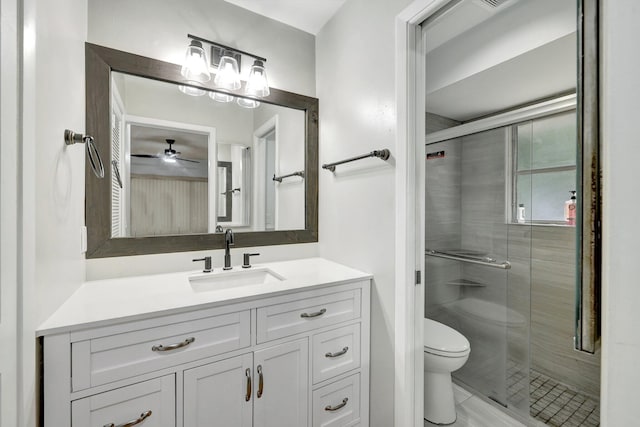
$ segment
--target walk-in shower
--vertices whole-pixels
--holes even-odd
[[[585,175],[583,134],[585,115],[576,48],[583,40],[576,24],[578,13],[575,0],[508,0],[493,9],[477,0],[454,1],[423,23],[426,57],[426,102],[427,108],[425,218],[425,316],[455,328],[469,340],[472,349],[467,363],[452,375],[456,383],[530,425],[570,426],[599,426],[599,355],[588,338],[594,336],[597,312],[590,311],[592,327],[583,328],[583,292],[582,212],[588,208],[583,184]],[[579,347],[592,352],[575,351]]]
[[[566,218],[566,208],[576,184],[576,128],[575,109],[558,113],[552,109],[546,116],[443,140],[452,130],[430,133],[426,150],[426,316],[453,327],[465,335],[471,344],[472,351],[465,366],[453,374],[455,380],[485,397],[525,418],[530,414],[535,418],[550,425],[584,425],[597,417],[597,405],[599,366],[597,357],[574,352],[572,345],[575,283],[576,225]],[[557,103],[564,109],[569,103],[561,100]],[[442,118],[431,117],[442,124]]]

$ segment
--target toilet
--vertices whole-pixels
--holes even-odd
[[[424,319],[424,419],[432,423],[444,425],[454,423],[456,419],[455,405],[451,377],[451,373],[461,368],[467,362],[470,352],[470,344],[466,337],[452,328],[431,319]]]

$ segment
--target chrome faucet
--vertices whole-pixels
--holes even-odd
[[[224,265],[223,270],[232,270],[231,264],[230,251],[230,246],[234,245],[234,237],[232,229],[227,229],[225,232],[225,248]]]

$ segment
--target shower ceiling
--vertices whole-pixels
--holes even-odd
[[[425,25],[427,42],[426,69],[427,74],[426,91],[427,111],[459,121],[466,121],[539,99],[575,90],[576,74],[576,29],[575,0],[537,0],[533,2],[510,1],[492,10],[480,0],[464,0]]]

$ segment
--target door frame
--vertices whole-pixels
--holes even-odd
[[[395,344],[394,425],[423,427],[423,403],[424,387],[423,375],[415,375],[423,370],[423,329],[424,307],[424,288],[422,284],[416,286],[418,272],[424,277],[424,242],[420,236],[424,236],[424,174],[425,98],[416,94],[425,94],[425,68],[421,24],[426,19],[452,0],[414,0],[396,17],[395,24],[396,55],[395,60],[396,114],[397,123],[396,134],[396,183],[395,302]]]

